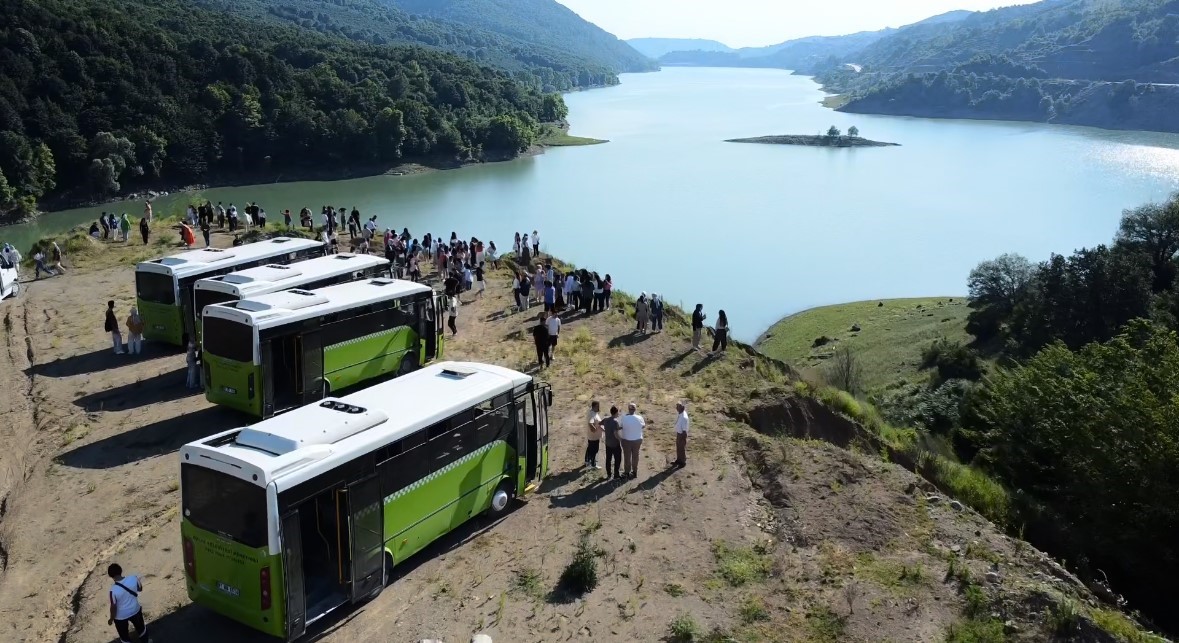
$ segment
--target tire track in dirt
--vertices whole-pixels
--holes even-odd
[[[36,357],[29,331],[29,308],[23,299],[6,309],[3,322],[6,344],[4,362],[0,367],[0,395],[12,402],[13,407],[8,414],[0,440],[4,455],[4,478],[0,488],[0,583],[2,583],[10,561],[9,539],[11,535],[5,521],[21,484],[28,479],[31,469],[28,458],[28,449],[39,426],[39,415],[35,404],[31,403],[34,394],[35,374],[31,368]],[[19,350],[20,343],[24,343],[24,354]],[[19,326],[14,320],[14,312],[20,321]],[[16,337],[18,329],[24,338]]]

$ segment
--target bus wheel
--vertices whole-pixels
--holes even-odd
[[[500,516],[506,513],[510,506],[514,495],[515,488],[510,481],[504,480],[497,488],[492,497],[489,510],[489,514],[493,516]]]
[[[405,375],[417,370],[417,363],[418,359],[416,354],[411,354],[406,355],[402,360],[397,371],[397,377]]]
[[[385,586],[393,585],[394,580],[394,563],[392,555],[387,552],[384,553],[385,575]]]

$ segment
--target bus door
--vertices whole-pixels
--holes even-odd
[[[320,332],[314,331],[299,336],[298,349],[301,357],[302,377],[303,403],[308,404],[322,399],[328,393],[324,373],[324,366],[322,336]]]
[[[282,544],[283,566],[286,593],[287,640],[294,640],[302,636],[306,629],[306,594],[303,564],[302,528],[298,509],[282,517],[280,540]]]
[[[351,541],[352,586],[351,601],[356,602],[375,596],[384,586],[384,577],[383,498],[378,477],[374,475],[363,480],[350,484],[347,492]]]
[[[551,390],[547,384],[538,389],[534,395],[534,402],[536,406],[537,448],[539,455],[537,480],[542,480],[548,475],[549,467],[549,443],[548,408],[551,402]]]

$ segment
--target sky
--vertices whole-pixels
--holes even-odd
[[[642,37],[699,38],[718,40],[732,47],[763,46],[810,35],[839,35],[905,25],[945,12],[958,9],[983,10],[1018,4],[1028,4],[1031,0],[772,0],[557,0],[590,21],[623,39]]]

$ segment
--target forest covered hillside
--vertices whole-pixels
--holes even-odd
[[[256,20],[177,0],[0,0],[4,19],[0,29],[0,189],[0,216],[13,221],[33,213],[37,202],[45,197],[102,198],[138,185],[179,184],[309,169],[364,167],[413,159],[477,160],[515,156],[535,141],[536,123],[562,119],[567,113],[562,98],[516,81],[510,75],[446,53],[420,48],[369,44],[326,36],[295,26]]]
[[[424,15],[411,15],[389,0],[196,0],[202,6],[251,18],[292,24],[326,34],[376,44],[418,45],[455,53],[510,72],[520,81],[546,91],[565,91],[578,88],[617,84],[617,73],[630,70],[616,63],[608,50],[589,46],[576,50],[563,46],[540,25],[526,33],[511,35],[475,25]]]
[[[595,25],[583,19],[573,11],[553,0],[385,0],[412,14],[419,14],[479,28],[539,45],[551,47],[607,66],[616,72],[640,72],[657,70],[658,65],[623,41]]]

